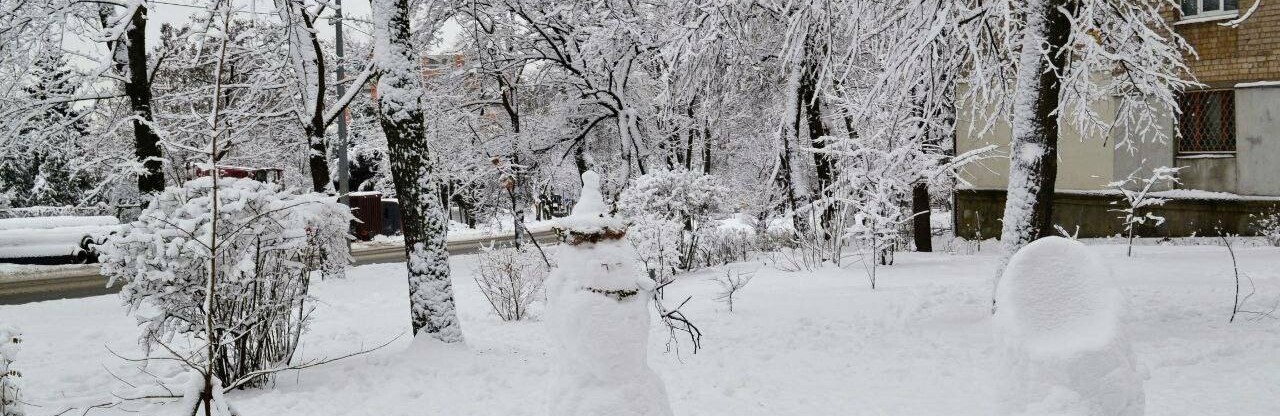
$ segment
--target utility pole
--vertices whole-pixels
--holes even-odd
[[[349,172],[347,124],[346,118],[348,109],[344,108],[341,115],[337,118],[338,138],[337,154],[338,158],[338,183],[339,201],[346,206],[349,202],[348,195],[350,191],[349,186],[350,179]],[[345,97],[346,89],[344,82],[345,76],[344,42],[343,37],[343,19],[342,0],[335,0],[335,12],[334,16],[336,51],[336,92],[338,97]]]

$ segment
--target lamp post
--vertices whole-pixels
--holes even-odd
[[[338,162],[338,182],[339,201],[345,205],[349,203],[349,170],[347,126],[347,108],[343,108],[343,114],[337,119],[338,136],[338,146],[337,150]],[[339,97],[345,96],[346,88],[343,82],[345,75],[344,42],[343,37],[343,19],[342,0],[335,0],[335,12],[334,16],[336,51],[336,92]]]

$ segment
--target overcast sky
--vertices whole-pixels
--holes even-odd
[[[179,26],[190,21],[190,17],[193,13],[203,10],[204,0],[152,0],[147,29],[148,46],[153,49],[158,45],[161,27],[166,23]],[[274,18],[273,0],[234,0],[237,13],[247,14],[258,13]],[[70,50],[92,55],[99,55],[105,51],[105,46],[89,41],[84,36],[70,36],[64,40],[64,47]],[[353,20],[368,21],[370,16],[370,4],[368,0],[347,0],[343,2],[345,16]],[[440,36],[443,41],[432,48],[431,53],[438,53],[445,49],[455,41],[461,28],[450,20],[442,27]],[[348,39],[367,38],[368,25],[360,23],[346,25],[344,34]],[[324,39],[333,40],[334,27],[325,18],[317,28],[319,35]],[[331,16],[333,12],[329,11],[323,16]]]

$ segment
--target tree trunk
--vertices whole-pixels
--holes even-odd
[[[712,156],[711,133],[709,120],[704,120],[704,124],[702,136],[702,170],[704,174],[711,174],[712,170]]]
[[[321,121],[318,129],[314,124],[306,129],[308,138],[309,152],[308,164],[314,192],[325,192],[328,188],[331,181],[328,159],[327,146],[327,142],[324,136],[323,122]],[[318,114],[315,118],[319,119],[323,116]]]
[[[145,6],[139,6],[130,18],[131,23],[125,34],[126,40],[125,45],[129,74],[124,86],[125,93],[129,99],[132,113],[136,118],[132,121],[135,145],[135,157],[143,165],[144,171],[138,175],[138,191],[144,195],[159,192],[165,188],[163,165],[161,158],[160,140],[150,124],[154,121],[152,110],[152,95],[145,39],[148,11]]]
[[[830,196],[829,187],[834,180],[833,165],[830,155],[822,152],[825,147],[825,142],[820,139],[830,134],[822,119],[821,101],[819,96],[818,79],[818,62],[812,49],[812,40],[807,40],[805,46],[806,50],[805,54],[804,71],[800,85],[799,97],[803,100],[803,108],[811,145],[814,150],[813,155],[817,184],[813,187],[811,198],[813,202],[821,201]],[[829,239],[832,219],[834,218],[834,207],[828,204],[815,204],[826,205],[823,209],[820,219],[824,234],[824,239]]]
[[[796,212],[799,207],[795,190],[791,164],[792,151],[790,145],[790,139],[791,133],[787,132],[787,127],[783,127],[780,132],[781,152],[779,155],[779,162],[777,173],[774,179],[780,188],[782,188],[785,205],[793,219],[793,224],[797,231],[806,231],[805,223]]]
[[[788,88],[788,101],[785,105],[794,113],[786,115],[792,120],[785,120],[779,132],[779,139],[781,143],[781,151],[776,181],[783,191],[786,205],[792,217],[794,229],[798,232],[803,233],[808,231],[808,222],[802,218],[797,212],[803,203],[796,191],[794,172],[792,165],[793,150],[791,146],[794,137],[798,138],[798,134],[801,123],[801,113],[803,105],[799,87],[795,89]],[[796,78],[801,76],[799,68],[794,68],[790,76],[789,80],[800,81]]]
[[[927,182],[920,182],[913,185],[912,211],[915,215],[913,218],[913,236],[917,252],[932,252],[931,235],[932,237],[931,223],[930,196]]]
[[[446,246],[447,219],[437,196],[440,186],[433,174],[429,148],[425,135],[425,119],[421,105],[423,90],[420,63],[411,43],[408,0],[374,0],[373,11],[377,51],[375,56],[382,71],[379,82],[379,110],[380,122],[387,140],[391,171],[401,209],[408,270],[411,324],[415,335],[426,334],[444,342],[461,342],[463,338],[456,314]]]
[[[295,59],[301,59],[310,62],[302,62],[300,67],[305,69],[297,76],[304,77],[314,77],[314,84],[308,94],[313,94],[313,102],[303,102],[304,106],[310,106],[311,118],[304,129],[307,135],[309,150],[308,161],[314,192],[325,192],[331,184],[328,148],[325,134],[327,127],[325,123],[325,100],[327,85],[325,76],[326,70],[322,49],[314,25],[314,18],[300,3],[286,6],[289,10],[297,6],[297,17],[304,30],[297,31],[297,48],[310,47],[310,53],[298,52]],[[308,73],[307,66],[315,70]],[[307,45],[302,44],[305,39]]]
[[[1005,260],[1025,244],[1052,233],[1052,207],[1057,169],[1057,150],[1059,137],[1057,109],[1061,86],[1053,68],[1063,68],[1064,57],[1061,51],[1065,47],[1070,30],[1070,20],[1058,9],[1071,7],[1071,2],[1064,0],[1040,0],[1031,2],[1028,11],[1026,32],[1022,43],[1013,110],[1013,134],[1010,157],[1010,169],[1007,200],[1005,208],[1001,238]],[[1048,61],[1042,51],[1042,45],[1048,48]]]

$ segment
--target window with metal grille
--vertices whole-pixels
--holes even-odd
[[[1182,95],[1180,101],[1182,112],[1179,118],[1177,148],[1179,153],[1233,152],[1236,150],[1235,136],[1234,99],[1234,90],[1217,90],[1215,91],[1203,91],[1187,92]]]

